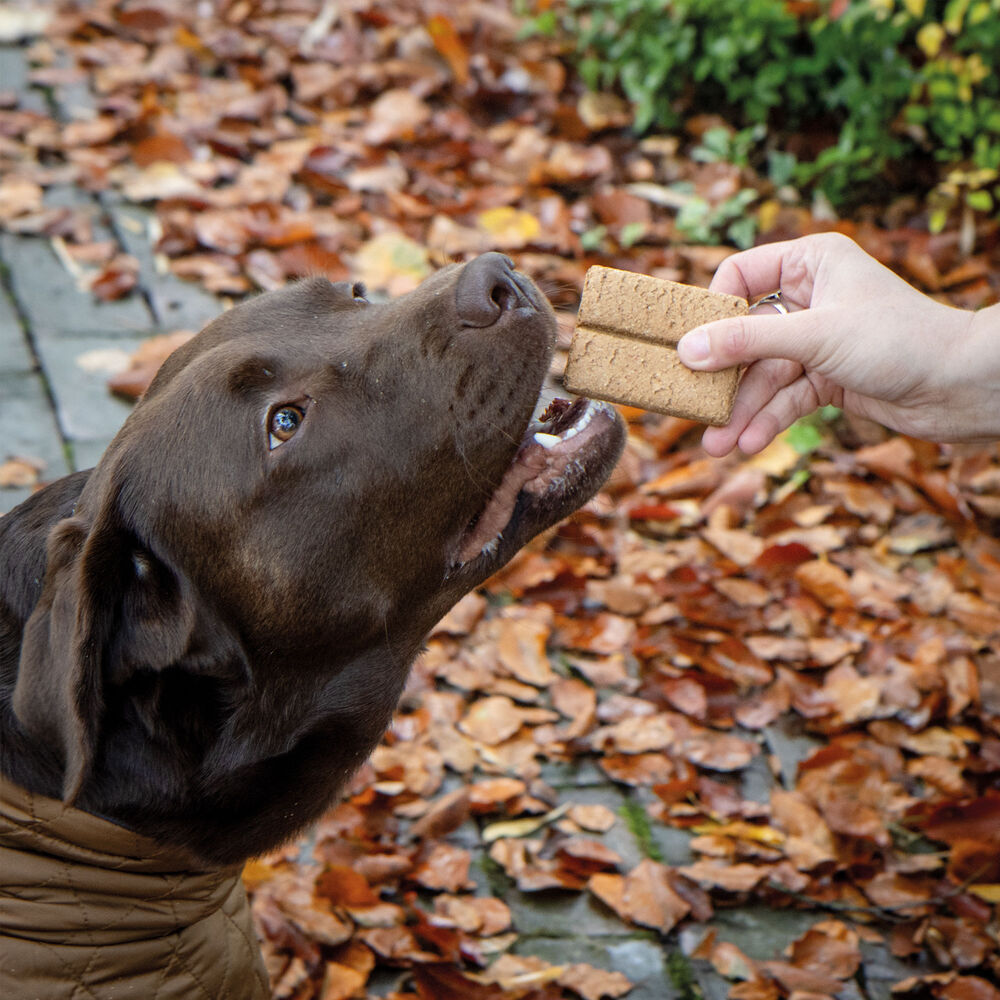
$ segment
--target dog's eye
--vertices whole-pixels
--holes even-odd
[[[269,443],[272,450],[290,439],[298,431],[304,416],[304,412],[301,408],[291,405],[284,405],[272,411],[269,420]]]

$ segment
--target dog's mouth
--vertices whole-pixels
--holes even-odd
[[[521,444],[495,492],[461,537],[452,564],[452,572],[474,566],[481,571],[502,564],[533,536],[558,521],[590,499],[611,472],[622,450],[625,434],[622,420],[612,405],[583,398],[570,401],[556,397],[529,425]]]

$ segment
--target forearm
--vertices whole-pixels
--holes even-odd
[[[972,316],[964,358],[968,392],[972,395],[980,415],[980,427],[970,436],[976,439],[1000,440],[1000,304],[976,311]]]

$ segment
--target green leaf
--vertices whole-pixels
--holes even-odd
[[[803,418],[791,425],[784,434],[785,439],[798,454],[810,454],[822,445],[824,438],[823,434],[809,418]]]
[[[941,233],[947,224],[949,213],[948,209],[943,207],[934,209],[930,213],[928,221],[928,227],[930,232],[935,235]]]
[[[989,191],[985,190],[975,190],[967,193],[966,198],[966,202],[968,206],[977,211],[987,213],[991,211],[993,207],[993,198]]]
[[[757,220],[752,216],[746,216],[730,224],[726,231],[727,235],[733,244],[742,249],[747,249],[753,246],[757,231]]]
[[[607,234],[607,227],[603,225],[598,225],[584,232],[581,236],[581,244],[586,251],[594,252],[599,250]]]
[[[641,240],[646,231],[646,227],[645,223],[636,221],[627,224],[622,227],[619,236],[619,241],[622,247],[627,249],[631,247]]]

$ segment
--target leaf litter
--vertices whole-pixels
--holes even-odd
[[[796,1000],[840,994],[863,969],[862,943],[879,941],[916,970],[893,994],[947,1000],[996,1000],[1000,966],[1000,541],[1000,448],[926,445],[844,416],[781,439],[754,460],[711,459],[699,449],[695,424],[626,409],[630,444],[603,494],[521,553],[478,593],[464,598],[431,635],[384,742],[308,840],[247,864],[245,876],[275,998],[338,1000],[377,994],[391,1000],[622,997],[632,987],[626,976],[578,963],[559,966],[522,953],[507,892],[584,895],[628,927],[679,937],[687,954],[728,980],[734,1000]],[[150,205],[157,260],[175,274],[236,297],[316,272],[365,280],[377,295],[404,293],[438,265],[492,248],[510,251],[563,311],[563,348],[586,267],[595,261],[705,285],[727,249],[685,245],[675,225],[666,177],[710,190],[713,171],[687,158],[677,137],[633,138],[627,107],[613,95],[585,94],[548,39],[523,39],[506,3],[457,6],[235,2],[218,5],[109,1],[60,7],[31,51],[38,86],[88,83],[94,107],[67,124],[6,99],[0,109],[0,225],[11,232],[47,236],[84,292],[106,300],[136,293],[138,262],[95,234],[89,213],[45,202],[47,188],[70,183]],[[960,260],[956,234],[906,228],[898,205],[885,216],[837,223],[876,257],[944,300],[967,308],[997,300],[996,229],[984,234],[979,255]],[[717,936],[713,912],[746,905],[814,911],[817,921],[781,954],[760,962]],[[601,839],[625,821],[552,777],[593,766],[627,795],[632,830],[649,856],[632,865]],[[138,397],[163,357],[190,334],[151,341],[112,382],[113,392]],[[772,211],[775,238],[830,227],[801,208]],[[657,856],[656,829],[687,835],[692,860],[674,866]],[[10,458],[0,468],[4,485],[35,485],[42,470],[34,459]],[[814,748],[795,758],[769,737],[776,726],[802,732]],[[746,796],[749,772],[772,777],[766,796]]]

